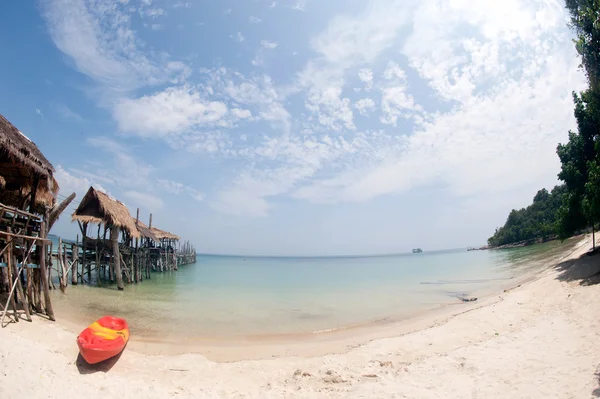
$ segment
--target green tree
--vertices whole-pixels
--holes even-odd
[[[600,148],[597,144],[600,133],[600,93],[599,88],[600,78],[600,0],[566,0],[566,6],[570,14],[570,25],[576,34],[575,45],[582,61],[581,65],[587,77],[589,88],[578,95],[573,93],[577,126],[577,132],[569,131],[569,141],[565,144],[559,144],[556,150],[561,162],[561,170],[558,176],[565,184],[567,190],[562,207],[558,213],[557,231],[562,239],[568,237],[581,228],[595,225],[600,219]]]
[[[558,233],[558,216],[565,197],[568,193],[564,185],[556,186],[550,193],[545,189],[539,190],[534,197],[532,204],[526,208],[519,210],[512,210],[508,216],[504,226],[497,229],[492,237],[488,238],[488,244],[494,247],[526,241],[544,240],[555,237]]]
[[[595,90],[598,86],[600,73],[600,0],[565,0],[566,6],[570,14],[570,27],[576,32],[575,46],[582,60],[581,67],[585,70],[591,89]]]

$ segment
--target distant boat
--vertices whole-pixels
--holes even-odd
[[[424,251],[420,248],[415,248],[417,249],[413,249],[412,252],[415,253],[421,253]]]

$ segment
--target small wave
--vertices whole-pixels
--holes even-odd
[[[428,282],[428,281],[418,283],[424,285],[433,285],[456,284],[470,284],[485,283],[493,281],[509,280],[514,277],[507,277],[505,278],[499,278],[483,279],[461,280],[441,280]]]

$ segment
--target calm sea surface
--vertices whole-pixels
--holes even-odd
[[[456,295],[483,295],[510,286],[514,279],[547,266],[548,262],[575,245],[578,241],[574,239],[562,243],[554,242],[518,249],[487,251],[458,250],[369,257],[335,257],[313,258],[217,256],[199,255],[196,264],[181,267],[177,272],[153,273],[151,279],[127,287],[123,293],[112,287],[69,286],[66,295],[56,292],[52,298],[60,316],[80,321],[83,327],[100,316],[111,314],[126,318],[135,335],[172,339],[202,337],[303,333],[335,329],[384,320],[398,320],[447,303],[457,303]]]

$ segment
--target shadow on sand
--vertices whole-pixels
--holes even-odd
[[[90,364],[85,361],[83,357],[79,353],[76,361],[76,365],[80,374],[84,375],[87,374],[92,374],[100,372],[104,372],[105,373],[111,370],[112,368],[118,361],[122,355],[123,351],[121,351],[118,355],[96,364]]]
[[[592,392],[592,396],[595,397],[600,397],[600,366],[595,374],[599,387],[593,390]]]
[[[557,277],[558,281],[571,282],[578,282],[582,286],[592,286],[600,283],[600,248],[597,248],[596,251],[590,251],[582,255],[578,258],[573,259],[562,262],[555,266],[555,269],[560,273]]]
[[[578,282],[580,286],[592,286],[600,283],[600,248],[598,248],[594,251],[591,250],[577,258],[562,262],[555,266],[555,268],[559,273],[557,277],[557,280],[565,282]],[[592,391],[592,396],[600,398],[600,366],[595,374],[598,385],[598,387]]]

